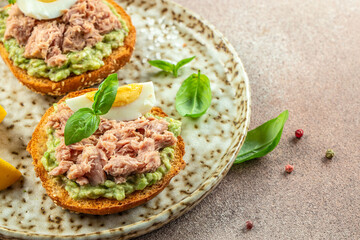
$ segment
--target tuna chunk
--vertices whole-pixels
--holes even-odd
[[[177,140],[173,134],[167,130],[169,124],[165,121],[154,118],[142,118],[132,121],[127,122],[102,119],[98,131],[92,136],[77,143],[67,146],[64,143],[64,127],[68,118],[73,114],[72,110],[64,103],[58,105],[56,113],[50,117],[48,125],[56,130],[55,135],[60,138],[61,142],[56,149],[56,154],[57,160],[61,163],[50,174],[54,176],[63,174],[67,174],[68,178],[74,180],[81,185],[89,184],[96,185],[104,183],[107,178],[113,179],[118,183],[125,182],[127,177],[133,174],[153,172],[161,165],[159,150],[166,147],[175,145]]]
[[[66,11],[61,20],[69,24],[64,36],[63,49],[64,52],[77,51],[81,50],[85,47],[92,47],[98,42],[102,41],[103,35],[112,31],[112,30],[121,28],[121,24],[117,17],[112,13],[108,6],[101,1],[91,0],[79,0],[72,8]]]
[[[154,139],[155,143],[155,149],[158,150],[167,146],[170,146],[175,145],[177,139],[174,137],[173,133],[167,131],[161,134],[153,133],[151,137]]]
[[[66,56],[62,55],[61,51],[59,47],[62,43],[62,37],[64,33],[65,28],[65,24],[59,24],[55,21],[46,21],[37,25],[34,29],[25,47],[24,57],[29,58],[37,58],[44,59],[51,67],[50,62],[54,67],[56,64],[61,65],[66,61]]]
[[[45,59],[45,62],[50,66],[60,66],[64,64],[67,60],[67,58],[62,52],[59,46],[57,45],[50,47],[47,53],[47,55]]]
[[[11,38],[15,38],[21,46],[26,44],[29,37],[30,37],[34,27],[35,27],[36,21],[34,18],[26,17],[20,10],[17,5],[13,5],[8,12],[9,16],[7,19],[6,23],[5,40],[7,40]]]
[[[79,51],[83,49],[88,46],[91,47],[95,45],[98,42],[102,41],[102,36],[97,32],[95,30],[94,26],[88,23],[81,26],[75,25],[77,26],[69,26],[66,31],[64,35],[64,39],[62,47],[65,54],[66,53],[73,51]]]
[[[100,154],[97,148],[93,145],[86,145],[81,155],[77,159],[76,164],[72,165],[68,172],[67,177],[70,179],[75,179],[86,176],[89,181],[92,185],[97,185],[101,183],[105,182],[106,178],[105,172],[102,168]]]
[[[65,53],[82,50],[86,47],[92,47],[103,39],[103,35],[115,30],[121,29],[122,25],[117,17],[103,1],[95,0],[78,0],[70,9],[65,11],[64,15],[60,18],[53,20],[36,20],[23,14],[17,6],[13,5],[9,11],[9,16],[6,23],[5,39],[15,38],[21,46],[25,47],[24,57],[28,58],[35,58],[44,59],[48,66],[54,67],[63,65],[67,59]]]
[[[88,179],[84,177],[79,177],[81,178],[76,179],[76,181],[79,185],[83,186],[84,185],[89,184],[89,180]]]
[[[117,148],[117,153],[124,155],[127,155],[132,157],[136,157],[138,153],[139,149],[139,144],[141,143],[133,139],[129,138],[129,139],[120,140],[118,143]]]
[[[72,165],[67,173],[67,177],[72,180],[76,180],[78,178],[82,178],[86,174],[90,172],[91,168],[91,166],[89,162],[85,162],[78,164],[74,164]]]
[[[151,121],[143,128],[145,129],[155,133],[163,133],[167,130],[168,130],[169,123],[166,121],[162,119],[159,119],[161,120],[151,117],[147,119]]]
[[[59,166],[55,168],[51,171],[49,173],[50,175],[55,176],[61,175],[67,172],[74,163],[72,161],[68,161],[64,160],[65,161],[60,161],[60,162]]]
[[[61,104],[57,106],[57,109],[56,114],[51,115],[49,116],[49,120],[47,125],[52,128],[56,130],[56,134],[55,135],[59,138],[63,137],[64,135],[65,126],[67,121],[73,113],[69,107],[65,104]]]
[[[142,163],[139,165],[139,169],[138,169],[140,173],[152,172],[156,170],[161,164],[160,156],[158,151],[155,151],[155,143],[154,139],[150,138],[145,138],[145,140],[139,144],[139,154],[137,158],[139,163]]]
[[[118,143],[118,138],[111,132],[109,131],[104,134],[104,135],[100,137],[98,142],[97,145],[98,148],[103,150],[108,158],[109,158],[115,153],[116,145],[117,141]]]
[[[88,178],[91,185],[97,185],[105,182],[106,178],[106,175],[103,169],[103,165],[105,165],[102,160],[101,155],[99,149],[95,147],[97,146],[91,145],[87,145],[82,155],[83,155],[84,158],[84,154],[88,154],[87,156],[85,155],[85,158],[88,158],[91,166],[91,168],[90,172],[85,175]]]
[[[64,144],[66,143],[62,142],[56,147],[56,153],[55,155],[57,159],[62,159],[62,161],[72,161],[71,150],[71,148],[69,148]]]
[[[125,178],[131,174],[140,173],[154,172],[161,164],[160,156],[158,151],[155,151],[155,141],[150,138],[146,138],[145,140],[139,143],[137,147],[138,153],[137,157],[131,157],[126,154],[117,155],[110,160],[104,167],[104,170],[109,174],[113,176],[117,177],[117,181],[118,183],[127,179]]]
[[[105,34],[110,32],[115,29],[121,29],[121,23],[115,15],[109,8],[106,4],[101,1],[95,0],[78,0],[76,4],[70,9],[65,11],[65,13],[62,18],[63,21],[69,23],[73,26],[80,26],[85,29],[89,29],[87,23],[91,23],[96,31],[101,34]]]
[[[137,159],[127,156],[120,155],[116,155],[104,166],[104,170],[110,175],[117,177],[119,176],[123,177],[128,175],[132,173],[135,173],[138,167],[139,163]]]
[[[103,134],[107,131],[113,128],[116,122],[116,121],[113,120],[101,119],[101,122],[96,134]]]

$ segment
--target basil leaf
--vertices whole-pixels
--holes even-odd
[[[118,78],[116,73],[108,76],[99,86],[98,90],[95,95],[94,98],[94,102],[92,106],[93,109],[96,115],[104,115],[109,112],[116,98],[117,91],[118,87]]]
[[[97,91],[94,96],[94,102],[92,106],[93,109],[83,108],[74,113],[68,120],[65,127],[65,144],[68,145],[81,141],[82,139],[90,137],[98,128],[100,123],[100,119],[99,115],[104,115],[109,111],[113,104],[116,98],[118,86],[118,81],[117,74],[111,74],[101,83]]]
[[[166,72],[170,72],[172,73],[174,71],[175,65],[169,62],[161,60],[150,60],[152,61],[148,61],[150,65],[151,65],[160,69]]]
[[[15,4],[16,2],[16,0],[8,0],[9,4]]]
[[[152,60],[148,61],[150,65],[151,65],[160,69],[166,72],[174,73],[172,74],[176,77],[178,77],[178,70],[185,65],[191,62],[196,56],[192,56],[194,57],[184,59],[180,61],[175,65],[169,62],[162,60]]]
[[[253,130],[249,131],[245,140],[245,142],[240,151],[234,163],[234,164],[238,164],[256,158],[262,157],[266,155],[275,149],[279,142],[280,141],[284,126],[288,118],[289,112],[286,110],[277,117],[267,122]]]
[[[83,108],[81,109],[80,109],[71,116],[68,120],[65,127],[65,131],[64,135],[65,139],[65,144],[68,145],[79,142],[83,139],[90,137],[98,128],[100,123],[100,117],[96,115],[92,109],[87,108]]]
[[[176,78],[178,75],[178,70],[182,67],[189,63],[194,59],[196,58],[196,56],[192,56],[194,57],[184,59],[178,62],[175,67],[173,73]]]
[[[212,96],[210,84],[210,81],[206,75],[203,75],[199,70],[198,74],[193,74],[184,81],[176,95],[176,108],[179,113],[184,116],[195,118],[202,116],[207,110],[211,104]]]

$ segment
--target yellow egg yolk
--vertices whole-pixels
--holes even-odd
[[[118,88],[116,98],[112,106],[115,107],[119,107],[124,106],[133,102],[139,97],[142,91],[143,86],[139,84],[130,84],[128,85],[122,86]],[[96,91],[86,93],[86,97],[91,101],[93,102]]]
[[[0,105],[0,124],[2,122],[7,114],[7,113],[4,108]]]

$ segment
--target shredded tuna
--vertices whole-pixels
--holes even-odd
[[[66,55],[62,54],[61,50],[59,46],[55,45],[55,46],[50,47],[47,53],[45,60],[49,66],[59,66],[63,65],[66,61],[67,59]]]
[[[89,184],[89,180],[88,179],[84,177],[81,177],[77,179],[76,182],[80,185],[84,185]]]
[[[54,21],[47,21],[39,24],[35,27],[32,34],[28,40],[27,45],[26,43],[24,55],[27,58],[38,58],[45,59],[49,65],[57,66],[58,62],[56,61],[60,61],[60,66],[65,60],[66,62],[66,58],[61,52],[60,47],[62,43],[62,39],[64,32],[65,28],[65,24],[59,24]]]
[[[10,8],[9,13],[8,11],[9,16],[7,19],[6,26],[6,30],[4,36],[5,40],[15,37],[20,45],[24,45],[26,44],[29,37],[30,37],[34,27],[35,27],[36,21],[34,18],[31,18],[24,15],[17,6],[18,5],[15,5]]]
[[[117,17],[103,1],[93,0],[78,0],[70,9],[66,10],[63,16],[54,20],[37,20],[24,15],[16,5],[12,6],[9,12],[9,16],[6,23],[5,39],[15,38],[21,46],[25,47],[24,57],[29,58],[35,58],[44,59],[49,66],[61,66],[66,62],[66,58],[65,54],[69,52],[82,50],[86,47],[92,47],[103,39],[103,35],[115,30],[123,28],[121,23]]]
[[[68,105],[62,104],[61,104],[57,106],[56,113],[58,114],[54,115],[50,115],[49,118],[48,125],[54,129],[56,129],[56,137],[61,138],[59,137],[64,136],[64,132],[65,126],[67,121],[73,113],[72,111],[69,111],[69,107],[66,106]]]
[[[51,171],[50,172],[49,174],[51,175],[58,176],[56,175],[61,175],[67,172],[73,164],[73,162],[64,160],[65,161],[61,161],[58,167],[57,167]]]
[[[138,162],[136,158],[133,158],[128,156],[120,155],[116,155],[105,165],[104,170],[109,174],[116,177],[122,177],[122,180],[125,180],[124,176],[126,176],[128,172],[129,173],[135,172],[138,168],[139,163]]]
[[[89,184],[96,185],[104,183],[106,179],[113,179],[117,183],[121,183],[126,181],[126,177],[132,174],[154,172],[161,164],[159,150],[165,147],[174,145],[177,140],[173,133],[167,131],[169,123],[164,120],[151,117],[147,118],[142,118],[132,121],[127,122],[102,119],[99,128],[96,133],[90,137],[79,142],[68,146],[64,145],[64,130],[67,120],[74,112],[64,103],[58,105],[56,113],[50,116],[48,126],[55,129],[55,135],[61,142],[55,150],[57,160],[59,161],[59,166],[48,174],[55,176],[65,174],[69,179],[74,180],[81,185]]]

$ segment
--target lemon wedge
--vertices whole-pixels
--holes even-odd
[[[0,158],[0,191],[5,189],[17,181],[21,176],[22,175],[20,171],[17,170],[17,169],[7,162]]]
[[[0,105],[0,124],[2,122],[7,114],[7,113],[4,108]]]

